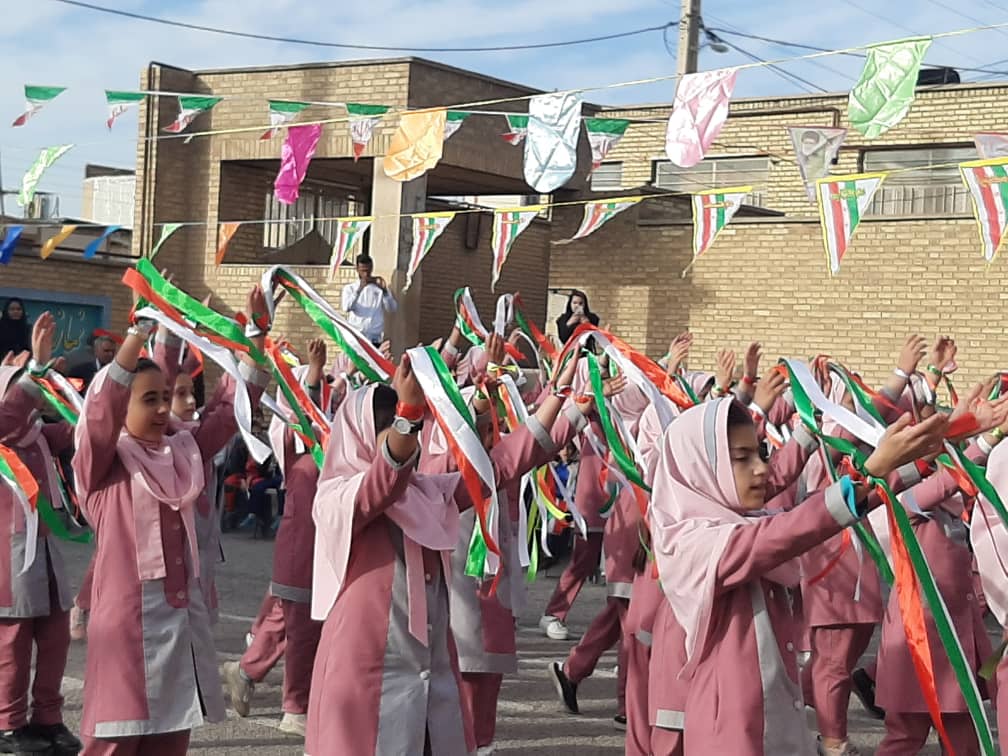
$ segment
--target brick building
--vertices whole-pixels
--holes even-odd
[[[816,206],[808,204],[786,126],[846,126],[847,94],[733,100],[728,121],[707,158],[692,170],[677,169],[664,159],[665,120],[670,104],[608,110],[599,115],[637,119],[594,178],[593,187],[615,194],[630,194],[643,183],[685,193],[705,188],[754,185],[749,204],[775,213],[738,215],[684,279],[680,274],[691,258],[690,213],[657,212],[648,201],[626,212],[583,241],[553,250],[549,284],[555,291],[575,286],[588,292],[593,309],[651,355],[661,355],[674,335],[687,328],[697,336],[692,363],[710,367],[719,347],[743,348],[748,339],[762,340],[768,355],[808,356],[826,351],[860,369],[874,382],[884,377],[906,334],[915,329],[931,337],[940,332],[956,336],[964,375],[958,381],[975,381],[1008,364],[1008,335],[1003,327],[1007,262],[1002,255],[988,268],[982,254],[968,196],[954,163],[977,158],[972,139],[976,132],[1003,130],[1008,104],[1005,84],[967,84],[921,88],[909,114],[896,128],[869,143],[851,129],[833,172],[838,173],[919,167],[923,170],[894,174],[884,183],[858,228],[836,278],[829,275]],[[555,218],[556,239],[577,226],[578,212]]]
[[[385,177],[380,157],[386,153],[399,119],[387,117],[376,130],[367,153],[356,163],[346,122],[326,125],[296,205],[279,206],[272,195],[282,139],[259,140],[261,129],[184,139],[151,139],[178,114],[174,98],[151,99],[140,113],[141,142],[138,148],[135,253],[149,251],[159,232],[154,224],[176,221],[205,221],[205,225],[181,228],[160,249],[157,265],[170,268],[181,285],[198,296],[210,290],[227,311],[241,306],[247,288],[270,264],[287,264],[338,306],[342,286],[356,277],[352,266],[339,269],[338,281],[326,280],[335,223],[313,219],[352,215],[377,216],[362,245],[376,261],[376,273],[401,290],[411,242],[411,220],[387,217],[399,213],[446,209],[445,197],[528,195],[529,190],[522,177],[522,151],[498,137],[505,130],[503,117],[472,117],[445,143],[443,160],[424,176],[404,184]],[[142,77],[143,89],[225,96],[224,100],[198,119],[187,131],[240,129],[265,122],[267,99],[384,104],[396,109],[525,97],[537,91],[428,61],[413,58],[272,68],[191,72],[153,63]],[[400,297],[400,312],[389,334],[397,348],[448,334],[453,320],[452,291],[469,283],[480,311],[492,316],[490,213],[458,215],[436,243],[407,294]],[[499,292],[521,290],[530,315],[540,321],[545,316],[551,230],[548,218],[536,221],[516,242],[498,287]],[[298,343],[315,331],[304,316],[288,305],[280,311],[276,329]],[[241,226],[231,243],[223,265],[214,266],[218,222],[254,221]],[[311,106],[299,120],[320,120],[345,116],[341,108]],[[584,184],[591,157],[583,140],[582,175],[557,196],[570,197]],[[524,110],[525,100],[494,105],[494,110]]]

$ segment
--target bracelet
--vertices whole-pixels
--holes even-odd
[[[728,391],[715,383],[712,389],[712,393],[716,396],[723,397],[727,395]]]
[[[263,335],[266,333],[251,320],[245,325],[244,334],[246,338],[255,338]]]
[[[757,378],[747,375],[743,375],[741,382],[748,386],[755,386],[759,380]]]
[[[897,367],[893,371],[895,375],[905,380],[909,380],[909,374],[901,368]]]
[[[999,442],[1005,438],[1005,433],[999,428],[1001,427],[996,427],[990,431],[992,437],[998,442]]]
[[[138,324],[130,327],[127,331],[127,335],[135,336],[145,341],[150,337],[150,334],[153,329],[147,330]]]
[[[396,406],[395,415],[401,417],[414,423],[421,420],[425,416],[426,408],[425,404],[413,405],[407,404],[403,402],[399,402]]]
[[[940,378],[944,376],[944,373],[932,364],[930,364],[926,367],[927,371]]]
[[[570,385],[560,387],[555,387],[553,390],[553,396],[564,400],[570,397],[573,391],[573,387]]]
[[[33,357],[29,362],[27,368],[28,373],[32,376],[41,378],[44,377],[54,364],[56,359],[51,359],[48,363],[42,364],[37,363]]]

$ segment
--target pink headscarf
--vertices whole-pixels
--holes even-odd
[[[313,506],[313,518],[316,524],[312,601],[312,617],[317,620],[324,620],[335,604],[345,584],[349,562],[356,497],[367,473],[374,464],[386,464],[377,445],[373,409],[374,385],[350,393],[337,410]],[[459,513],[453,497],[460,481],[459,474],[427,475],[413,472],[403,495],[383,513],[403,532],[409,612],[409,631],[422,643],[427,644],[426,602],[422,548],[443,552],[453,551],[459,539]]]
[[[662,437],[668,426],[662,424],[661,417],[655,405],[649,405],[641,415],[637,432],[637,444],[643,458],[645,465],[643,472],[645,482],[652,484],[658,458],[661,452]],[[679,412],[678,407],[670,402],[673,416],[677,416]]]
[[[728,415],[733,400],[722,398],[690,408],[681,414],[664,436],[655,474],[651,503],[651,530],[655,556],[663,589],[677,620],[685,631],[687,660],[681,676],[688,677],[704,650],[715,598],[717,566],[735,529],[752,525],[754,518],[741,513],[730,457],[727,430]],[[787,586],[797,585],[800,578],[798,560],[790,560],[771,570],[762,578]]]
[[[190,431],[184,430],[165,436],[156,444],[131,437],[124,425],[116,445],[117,457],[129,473],[139,575],[141,581],[163,579],[167,576],[161,537],[159,505],[164,504],[181,515],[188,542],[195,576],[199,577],[199,558],[194,515],[195,503],[205,487],[204,461],[197,443]],[[82,416],[87,415],[89,403],[94,402],[108,379],[108,366],[97,373],[88,391]],[[78,490],[81,506],[87,516],[93,518],[89,508],[89,491]],[[78,434],[84,432],[86,425],[82,423],[75,428]]]
[[[695,394],[699,397],[705,390],[711,387],[716,378],[714,373],[699,371],[685,371],[682,376],[690,386]]]
[[[460,359],[455,369],[456,381],[459,388],[474,384],[486,369],[487,365],[487,359],[486,350],[482,347],[473,345]]]
[[[977,500],[970,526],[970,537],[986,600],[992,612],[1003,627],[1008,627],[1008,529],[988,501],[981,495]],[[997,445],[989,457],[987,467],[987,476],[1003,503],[1008,501],[1008,442]]]

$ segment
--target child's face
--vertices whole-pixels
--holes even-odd
[[[138,373],[133,380],[125,424],[127,431],[134,437],[145,441],[160,442],[167,426],[172,403],[172,393],[169,389],[164,375],[160,370],[150,369]]]
[[[178,375],[173,392],[171,410],[172,415],[185,422],[193,421],[196,414],[196,400],[191,376],[184,373]]]
[[[764,508],[768,469],[758,442],[754,425],[750,422],[743,424],[732,424],[728,429],[728,439],[730,455],[736,488],[742,510],[747,511],[758,510]]]

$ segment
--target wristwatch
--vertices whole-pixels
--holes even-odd
[[[410,435],[419,432],[423,426],[422,420],[415,422],[400,416],[396,416],[393,420],[392,429],[401,435]]]

